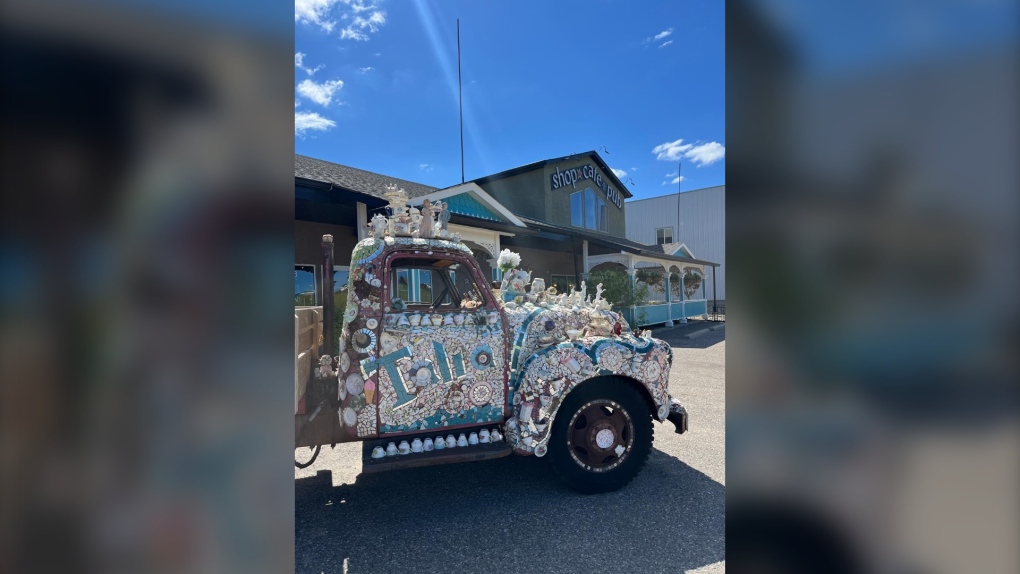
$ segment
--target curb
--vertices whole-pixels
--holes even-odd
[[[704,328],[687,334],[682,337],[687,339],[691,339],[702,335],[710,331],[710,328]]]
[[[711,329],[709,330],[716,331],[722,329],[725,327],[725,323],[722,323],[709,328]]]

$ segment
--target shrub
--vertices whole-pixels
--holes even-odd
[[[613,305],[627,307],[644,303],[648,299],[649,289],[647,285],[640,283],[636,286],[632,284],[630,276],[624,271],[612,269],[605,269],[590,273],[586,282],[589,293],[594,293],[597,285],[601,283],[603,287],[603,298]]]

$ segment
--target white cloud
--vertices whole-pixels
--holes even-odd
[[[656,159],[664,161],[679,161],[681,157],[689,159],[698,167],[710,165],[722,159],[725,155],[725,147],[717,142],[709,142],[696,145],[692,144],[684,144],[682,138],[672,142],[666,142],[653,148],[652,153],[656,154]],[[667,174],[668,177],[676,174]]]
[[[665,174],[664,178],[665,177],[674,177],[678,175],[679,171],[672,171],[672,172]]]
[[[295,134],[302,137],[307,130],[313,130],[324,131],[336,126],[335,122],[314,112],[295,112]]]
[[[332,31],[335,21],[329,19],[329,13],[338,0],[295,0],[295,18],[296,22],[318,26],[328,33]]]
[[[429,164],[425,163],[420,163],[419,166],[419,170],[422,171],[426,172],[430,172],[434,170],[434,167]]]
[[[359,72],[364,73],[366,73],[370,71],[372,71],[375,69],[371,66],[366,66],[368,67],[363,67],[359,68]]]
[[[717,142],[710,142],[698,145],[687,151],[684,155],[699,167],[710,165],[724,158],[725,154],[725,147]]]
[[[352,22],[346,28],[342,29],[340,35],[340,39],[351,39],[361,41],[368,40],[368,33],[375,33],[381,25],[385,23],[385,12],[378,9],[376,3],[366,3],[362,0],[295,0],[295,22],[317,26],[327,33],[332,33],[337,23],[337,19]],[[367,17],[361,15],[370,12]],[[336,9],[339,4],[342,8]]]
[[[308,99],[323,106],[329,106],[335,92],[343,87],[344,83],[342,80],[331,80],[321,83],[317,83],[310,79],[304,79],[296,88],[298,93]]]
[[[653,148],[652,153],[656,154],[656,159],[664,161],[678,161],[683,153],[692,148],[693,144],[683,144],[683,139],[678,140],[661,144]]]
[[[631,171],[638,171],[638,168],[634,167],[630,167]]]
[[[368,33],[373,33],[377,32],[380,26],[386,23],[386,19],[384,11],[375,10],[366,18],[360,15],[353,18],[352,23],[342,30],[340,34],[341,39],[350,39],[358,41],[367,41],[369,38]]]
[[[306,54],[299,52],[295,52],[295,68],[302,70],[307,73],[305,74],[312,75],[324,68],[324,65],[319,65],[314,68],[309,68],[304,65],[304,58]]]
[[[664,30],[653,36],[648,37],[642,42],[645,44],[653,43],[654,42],[658,42],[664,39],[672,34],[675,29],[671,27],[665,30]]]
[[[617,177],[621,179],[627,176],[627,172],[626,171],[621,169],[611,168],[611,170]]]
[[[664,181],[663,180],[662,185],[671,185],[669,184],[675,185],[681,182],[685,179],[683,176],[679,176],[674,178],[672,181]],[[669,175],[666,176],[669,177]]]
[[[669,40],[658,46],[660,48],[666,47],[667,46],[674,43],[673,42],[672,40]]]

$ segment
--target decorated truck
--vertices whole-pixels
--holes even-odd
[[[329,307],[322,315],[325,349],[311,375],[296,389],[296,456],[311,448],[311,460],[295,463],[302,467],[311,464],[322,445],[359,441],[363,443],[363,473],[517,455],[547,457],[568,486],[585,493],[610,492],[628,484],[644,466],[653,444],[653,420],[673,422],[679,434],[687,430],[687,412],[667,391],[673,355],[667,343],[634,331],[603,297],[601,286],[558,293],[519,268],[521,258],[505,250],[498,260],[504,276],[499,291],[492,289],[470,249],[445,228],[440,206],[407,207],[399,191],[391,201],[391,217],[377,215],[370,224],[371,234],[353,249],[342,325],[334,336]],[[430,279],[425,297],[413,285],[426,276]],[[327,259],[331,255],[331,240],[323,240]]]

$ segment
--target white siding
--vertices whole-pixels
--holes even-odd
[[[718,263],[720,267],[716,269],[716,297],[720,300],[725,300],[725,186],[718,186],[652,198],[626,201],[626,219],[627,239],[648,244],[656,244],[656,228],[673,227],[673,241],[685,243],[696,258]],[[712,273],[709,268],[707,291],[708,299],[712,297]]]

